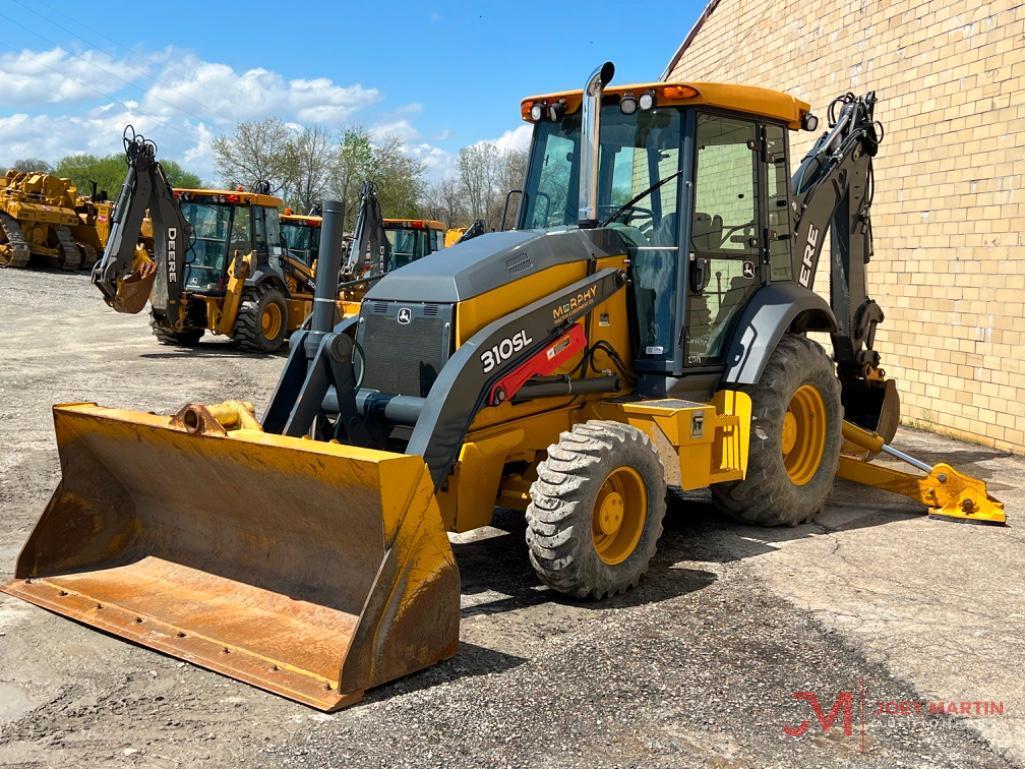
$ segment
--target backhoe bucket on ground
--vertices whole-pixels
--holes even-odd
[[[333,710],[357,701],[366,689],[427,667],[455,653],[458,639],[460,581],[427,468],[420,457],[263,433],[244,404],[230,402],[214,407],[190,406],[172,418],[82,404],[59,405],[53,409],[63,478],[19,557],[15,578],[4,591],[81,622],[323,710]]]

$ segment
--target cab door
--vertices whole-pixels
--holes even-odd
[[[687,367],[710,367],[723,365],[723,355],[734,320],[753,294],[766,281],[767,241],[762,126],[756,121],[713,113],[698,113],[696,119],[694,188],[687,256],[685,349],[684,362]]]

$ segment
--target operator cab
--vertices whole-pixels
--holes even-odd
[[[278,209],[281,201],[271,196],[251,193],[177,189],[173,192],[179,201],[183,216],[192,227],[192,238],[187,251],[185,289],[189,292],[208,295],[222,295],[227,288],[228,272],[235,254],[244,255],[255,252],[254,271],[269,266],[274,270],[283,254]]]
[[[428,220],[384,219],[385,234],[389,245],[391,263],[386,270],[396,269],[444,248],[445,227],[441,222]]]
[[[595,209],[597,225],[618,233],[626,243],[631,263],[635,371],[655,379],[688,374],[721,374],[737,315],[757,289],[773,281],[792,281],[790,180],[786,128],[798,128],[809,106],[782,93],[744,86],[658,83],[607,88],[601,96]],[[522,117],[535,124],[518,224],[520,230],[576,227],[585,207],[580,199],[583,95],[578,91],[533,97],[522,102]]]
[[[292,256],[306,266],[312,268],[319,255],[320,231],[323,217],[310,215],[298,215],[291,213],[289,208],[280,217],[281,236],[284,245]]]

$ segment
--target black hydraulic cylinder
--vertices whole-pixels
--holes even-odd
[[[572,380],[567,378],[563,379],[543,381],[535,384],[529,383],[523,386],[512,399],[514,404],[538,398],[566,395],[577,395],[616,392],[620,387],[620,380],[614,376],[603,376],[587,379]]]
[[[359,390],[356,394],[355,400],[357,412],[362,416],[376,416],[397,424],[415,425],[424,406],[425,398],[412,396],[385,394],[374,391]],[[339,409],[337,390],[331,386],[323,399],[321,407],[324,412],[332,415],[338,413]]]
[[[312,335],[318,338],[323,334],[332,331],[336,322],[336,304],[338,289],[338,278],[341,265],[342,253],[341,247],[344,227],[344,202],[329,200],[323,203],[323,214],[317,268],[315,293],[311,324]]]

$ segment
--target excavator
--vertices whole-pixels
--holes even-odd
[[[367,689],[425,668],[457,653],[461,582],[447,535],[489,525],[496,505],[524,511],[528,557],[543,585],[569,596],[596,601],[633,588],[648,570],[661,534],[668,486],[710,489],[716,507],[739,521],[770,526],[808,522],[822,509],[837,476],[907,496],[935,518],[1002,525],[1005,511],[983,483],[942,462],[933,466],[890,446],[899,416],[895,385],[884,375],[874,336],[884,312],[866,293],[866,268],[871,256],[872,161],[883,137],[872,94],[835,101],[830,124],[790,178],[787,133],[818,128],[809,104],[784,93],[748,86],[682,81],[613,86],[614,66],[607,62],[592,72],[582,89],[531,96],[520,107],[534,131],[515,230],[487,233],[387,273],[368,289],[357,314],[335,320],[333,266],[319,272],[310,326],[295,333],[277,387],[261,415],[246,402],[188,403],[170,417],[76,402],[53,408],[63,478],[22,550],[6,592],[89,625],[325,711],[356,703]],[[325,201],[320,260],[334,259],[342,232],[340,203]],[[828,233],[831,288],[828,301],[811,290]],[[828,334],[830,354],[808,335]],[[845,440],[867,456],[844,455]]]

